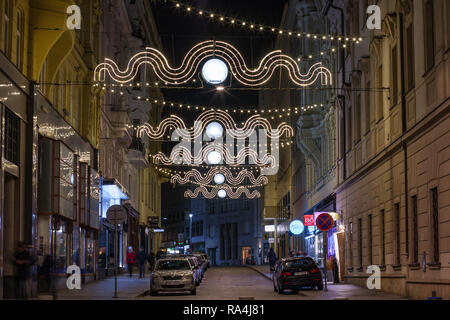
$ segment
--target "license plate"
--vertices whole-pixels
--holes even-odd
[[[297,272],[293,274],[296,276],[301,276],[308,275],[308,272],[306,271],[302,272]]]

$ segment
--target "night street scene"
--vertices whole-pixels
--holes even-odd
[[[333,309],[350,308],[352,303],[399,305],[446,304],[450,297],[450,0],[0,0],[0,305],[54,308],[59,303],[136,303],[142,308],[163,308],[170,318],[272,318],[289,309],[318,310],[333,302]]]

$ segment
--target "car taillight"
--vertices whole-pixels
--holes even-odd
[[[309,271],[312,273],[319,273],[320,271],[320,269],[313,269]]]
[[[282,271],[281,276],[292,276],[292,273],[290,272],[283,272]]]

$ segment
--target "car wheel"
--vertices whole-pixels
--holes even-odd
[[[292,292],[294,294],[298,294],[299,290],[297,289],[293,289]]]
[[[151,289],[150,292],[150,296],[156,296],[157,295],[157,291],[155,291]]]

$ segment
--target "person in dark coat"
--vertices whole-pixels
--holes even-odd
[[[153,271],[155,266],[155,261],[156,257],[154,253],[152,252],[148,255],[149,269],[151,271]]]
[[[269,263],[270,267],[270,271],[273,271],[277,260],[277,257],[273,249],[274,248],[270,248],[268,255]]]
[[[44,258],[44,260],[42,264],[39,268],[38,272],[40,283],[44,285],[40,291],[45,292],[45,291],[50,292],[52,292],[52,284],[51,273],[53,265],[52,259],[50,255],[48,253]]]
[[[339,270],[337,260],[335,257],[332,259],[333,265],[333,273],[334,283],[337,284],[340,282],[339,279]]]
[[[16,268],[16,277],[17,299],[28,299],[27,292],[27,283],[31,275],[31,268],[34,264],[36,260],[30,253],[27,247],[24,242],[19,242],[18,247],[12,258],[14,264]]]
[[[138,263],[140,278],[146,277],[145,276],[145,263],[147,259],[147,256],[143,248],[141,246],[140,249],[136,256]]]

